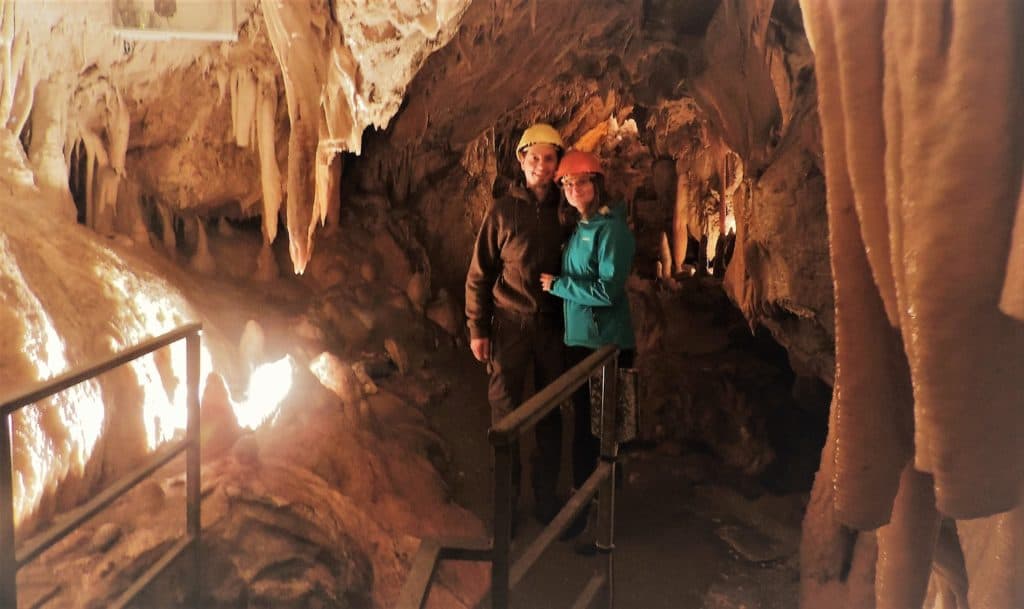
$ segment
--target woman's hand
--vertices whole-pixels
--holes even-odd
[[[554,281],[557,277],[553,275],[545,273],[540,274],[540,279],[543,291],[550,292],[552,285]]]

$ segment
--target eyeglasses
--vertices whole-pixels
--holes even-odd
[[[561,187],[566,191],[574,189],[578,189],[584,186],[592,184],[593,180],[591,176],[582,176],[573,180],[566,178],[561,181]]]

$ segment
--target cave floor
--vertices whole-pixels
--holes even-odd
[[[760,483],[717,464],[714,458],[695,449],[668,443],[624,449],[620,461],[624,474],[616,508],[615,607],[622,609],[787,609],[797,607],[798,587],[797,551],[801,513],[807,495],[801,492],[778,495],[767,493]],[[484,369],[463,349],[434,363],[456,372],[462,382],[453,383],[449,396],[433,407],[432,424],[445,439],[450,449],[448,478],[453,499],[471,510],[490,526],[492,477],[490,451],[485,435],[489,422]],[[519,609],[570,607],[593,571],[603,568],[603,557],[585,557],[574,554],[571,543],[555,542],[512,594],[512,606]],[[520,535],[513,543],[513,554],[524,549],[541,528],[529,515],[530,496],[525,496],[520,507]],[[568,461],[562,464],[562,489],[567,488]],[[523,455],[529,455],[529,436],[524,438]],[[524,476],[528,476],[528,461],[524,456]]]

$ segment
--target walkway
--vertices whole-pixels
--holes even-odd
[[[623,455],[624,483],[618,495],[616,528],[616,609],[795,609],[797,605],[797,556],[802,495],[772,496],[753,480],[725,471],[710,457],[671,445],[636,449]],[[488,522],[491,517],[490,450],[484,433],[489,424],[484,371],[466,351],[450,355],[449,369],[467,371],[445,400],[431,414],[432,422],[449,444],[452,469],[448,474],[455,499]],[[599,568],[604,557],[579,557],[572,552],[572,543],[556,543],[511,595],[516,609],[568,608],[593,570]],[[525,516],[513,551],[524,548],[541,527]]]

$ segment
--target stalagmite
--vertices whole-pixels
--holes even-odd
[[[719,240],[723,233],[722,225],[720,220],[721,214],[710,215],[706,218],[707,224],[706,232],[705,255],[704,261],[705,265],[705,270],[710,273],[712,269],[713,263],[716,253]],[[724,208],[724,202],[720,198],[717,203],[720,209]]]
[[[733,255],[725,274],[723,281],[723,287],[748,320],[755,320],[757,315],[755,310],[759,303],[759,296],[755,292],[756,288],[760,283],[752,279],[748,270],[746,230],[750,223],[742,221],[737,223]],[[734,205],[734,210],[737,216],[744,217],[747,196],[743,196],[736,199]],[[757,251],[751,248],[752,253]]]
[[[406,290],[406,294],[414,308],[418,312],[422,313],[424,309],[425,304],[429,297],[429,286],[426,277],[423,273],[418,272],[412,274],[407,284]]]
[[[276,238],[278,226],[278,217],[282,197],[280,172],[278,166],[275,142],[276,136],[275,119],[277,111],[277,93],[276,82],[273,76],[268,74],[261,77],[259,85],[258,120],[257,126],[261,184],[263,204],[262,224],[264,240],[271,244]]]
[[[908,463],[903,472],[890,523],[880,528],[877,533],[878,551],[875,580],[876,609],[902,609],[910,607],[921,607],[925,597],[932,565],[933,550],[938,536],[941,519],[935,508],[935,498],[932,478],[913,469],[912,465]]]
[[[255,320],[250,319],[246,323],[239,341],[239,352],[244,362],[245,361],[251,369],[264,360],[265,338],[262,326]]]
[[[1024,321],[1024,282],[1019,281],[1019,277],[1024,277],[1024,171],[1022,171],[1022,182],[1019,190],[1015,222],[1013,230],[1011,246],[1008,258],[1006,275],[1000,298],[999,307],[1002,312],[1020,321]]]
[[[673,213],[672,236],[672,251],[674,255],[671,266],[666,272],[670,274],[674,272],[681,272],[687,253],[689,234],[688,224],[691,193],[691,175],[685,171],[678,172],[675,202]]]
[[[143,218],[142,208],[137,187],[130,187],[128,190],[129,194],[126,201],[131,210],[131,224],[130,235],[133,241],[136,245],[149,246],[149,233]]]
[[[29,159],[34,171],[36,184],[45,194],[44,199],[51,208],[48,212],[55,217],[74,222],[76,217],[76,210],[68,185],[67,163],[64,154],[64,132],[66,121],[66,108],[67,100],[64,94],[64,88],[57,83],[48,80],[39,83],[34,114],[34,132],[29,152]]]
[[[799,552],[800,574],[799,606],[803,609],[862,609],[873,607],[874,594],[873,577],[875,557],[874,534],[851,531],[839,521],[834,507],[836,487],[831,483],[835,472],[837,442],[835,420],[839,414],[834,408],[830,411],[828,433],[821,455],[820,468],[816,474],[803,521]]]
[[[669,244],[669,240],[667,234],[663,232],[661,233],[660,248],[660,265],[661,273],[660,278],[666,279],[672,277],[674,267],[672,257],[672,251]]]
[[[224,237],[231,237],[235,235],[235,230],[230,223],[226,217],[220,217],[217,222],[217,226],[218,234]]]
[[[280,273],[271,245],[264,240],[257,258],[257,262],[255,279],[262,281],[270,281],[277,278]]]
[[[1024,518],[1024,502],[1012,510],[984,518],[959,520],[956,525],[963,553],[969,585],[968,592],[968,605],[973,608],[996,609],[1018,609],[1024,605]]]
[[[101,166],[96,174],[94,199],[94,214],[92,226],[96,231],[102,234],[111,234],[113,230],[113,217],[115,212],[120,179],[113,167],[109,166]]]
[[[203,274],[213,274],[216,270],[216,262],[209,249],[208,239],[205,224],[202,219],[197,217],[195,220],[197,228],[198,239],[195,253],[192,258],[189,265],[193,269]]]

